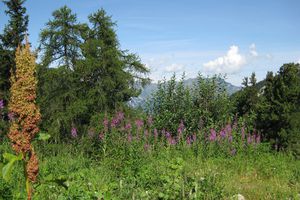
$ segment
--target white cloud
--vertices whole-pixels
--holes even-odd
[[[252,43],[249,48],[250,50],[250,55],[254,57],[257,57],[258,55],[257,51],[256,50],[256,45],[253,43]]]
[[[234,45],[230,47],[226,55],[223,56],[216,59],[203,64],[204,68],[204,70],[208,72],[219,73],[227,73],[231,74],[240,71],[241,67],[246,64],[246,60],[244,56],[239,53],[239,47]]]
[[[178,72],[183,70],[183,65],[175,63],[172,64],[167,66],[166,66],[164,70],[166,71],[164,72]]]
[[[300,58],[297,63],[300,64]]]

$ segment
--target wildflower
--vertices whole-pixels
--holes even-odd
[[[166,135],[166,138],[170,138],[171,136],[170,132],[167,131],[165,135]]]
[[[171,133],[167,131],[165,134],[166,137],[169,144],[171,144],[172,140],[172,138]]]
[[[175,145],[177,143],[175,139],[173,137],[170,141],[171,146],[172,145]]]
[[[228,140],[230,142],[234,141],[233,140],[233,136],[231,135],[229,135]]]
[[[256,142],[258,145],[261,141],[261,137],[259,133],[256,138]]]
[[[182,133],[185,127],[182,119],[181,122],[179,125],[178,130],[177,128],[178,133]]]
[[[191,145],[192,141],[191,142],[191,137],[189,135],[186,139],[186,141],[187,145]]]
[[[224,129],[222,129],[219,134],[220,134],[221,138],[224,138],[226,135],[226,133]]]
[[[231,135],[232,131],[232,129],[231,124],[227,124],[225,128],[226,133],[227,135]]]
[[[113,118],[111,122],[111,127],[113,127],[113,128],[117,127],[119,123],[119,119],[117,118]]]
[[[132,129],[131,123],[127,123],[125,126],[125,130],[131,130],[131,127]]]
[[[216,139],[216,135],[217,137],[216,132],[214,129],[210,129],[210,134],[211,132],[209,139],[211,141],[215,141]]]
[[[0,109],[3,109],[4,107],[4,100],[2,98],[0,101]]]
[[[72,127],[71,131],[71,135],[74,139],[75,138],[77,137],[77,129],[74,127]]]
[[[128,142],[132,142],[132,134],[130,132],[127,136],[127,138]]]
[[[153,120],[152,116],[149,116],[147,120],[148,126],[151,126],[153,124]]]
[[[135,121],[135,123],[138,129],[141,129],[144,124],[143,121],[144,120],[138,119]]]
[[[250,144],[252,143],[252,138],[250,134],[249,134],[247,139],[247,143]]]
[[[104,139],[104,133],[102,131],[99,135],[99,139],[102,140]]]

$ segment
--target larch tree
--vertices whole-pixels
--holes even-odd
[[[2,110],[2,122],[0,125],[0,134],[6,132],[8,127],[7,126],[8,117],[7,114],[7,105],[9,98],[10,80],[11,72],[14,73],[15,69],[15,52],[19,44],[23,41],[24,37],[27,32],[28,22],[29,21],[28,16],[26,13],[26,9],[24,6],[25,0],[5,0],[3,2],[6,7],[5,14],[9,17],[9,21],[4,27],[3,33],[0,34],[0,99],[3,103],[4,107]]]
[[[64,66],[69,69],[73,69],[74,64],[80,55],[81,34],[81,30],[84,26],[78,23],[76,14],[72,13],[71,9],[65,6],[57,10],[52,13],[53,19],[46,23],[46,27],[42,31],[40,35],[40,50],[42,50],[42,64],[48,66],[53,63],[59,66]]]
[[[102,98],[108,109],[116,109],[121,104],[128,101],[131,98],[139,95],[138,85],[142,86],[150,80],[144,76],[150,71],[141,62],[138,56],[127,52],[120,49],[119,43],[115,29],[116,24],[112,21],[111,16],[108,16],[104,10],[100,9],[89,16],[91,27],[87,32],[85,40],[82,49],[84,59],[82,63],[79,67],[80,74],[84,75],[83,82],[87,84],[88,88],[94,88],[97,90],[88,90],[94,95],[100,92],[106,96]]]
[[[37,85],[35,56],[30,50],[30,45],[27,39],[24,47],[19,46],[16,50],[15,60],[16,64],[16,73],[11,75],[10,101],[8,106],[10,114],[10,127],[8,136],[12,143],[12,147],[17,154],[22,154],[22,158],[24,162],[24,169],[26,177],[26,188],[28,199],[31,199],[32,193],[31,183],[36,181],[38,173],[38,159],[31,142],[34,137],[39,131],[38,122],[39,124],[41,118],[39,109],[36,103],[36,91]]]

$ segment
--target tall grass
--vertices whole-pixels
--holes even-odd
[[[192,133],[185,127],[184,120],[180,121],[176,133],[172,133],[167,130],[159,130],[154,127],[154,119],[147,117],[143,119],[126,119],[124,114],[118,113],[111,117],[105,117],[99,120],[99,127],[90,127],[88,134],[83,136],[76,128],[76,124],[70,132],[69,140],[63,144],[47,143],[38,140],[34,145],[41,159],[40,164],[40,174],[38,183],[34,185],[35,194],[34,199],[166,199],[230,199],[240,193],[247,199],[297,199],[300,192],[300,162],[287,154],[271,152],[268,144],[261,143],[259,134],[246,126],[241,119],[220,127],[207,127]],[[17,189],[21,177],[21,173],[14,174],[15,179],[9,183],[0,182],[0,191],[6,191],[1,193],[3,199],[17,199],[23,193]],[[1,146],[1,153],[10,149],[5,142]]]

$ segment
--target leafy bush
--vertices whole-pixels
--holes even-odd
[[[182,121],[188,130],[192,132],[215,124],[224,124],[231,118],[229,110],[230,110],[230,102],[225,87],[222,83],[222,80],[220,76],[215,76],[211,78],[203,78],[201,74],[199,74],[196,81],[192,87],[184,86],[184,74],[179,82],[176,82],[176,77],[174,74],[169,81],[165,80],[158,85],[158,90],[153,95],[148,104],[148,108],[147,112],[155,118],[155,126],[162,131],[163,128],[173,134],[177,131],[178,127],[177,125]]]

